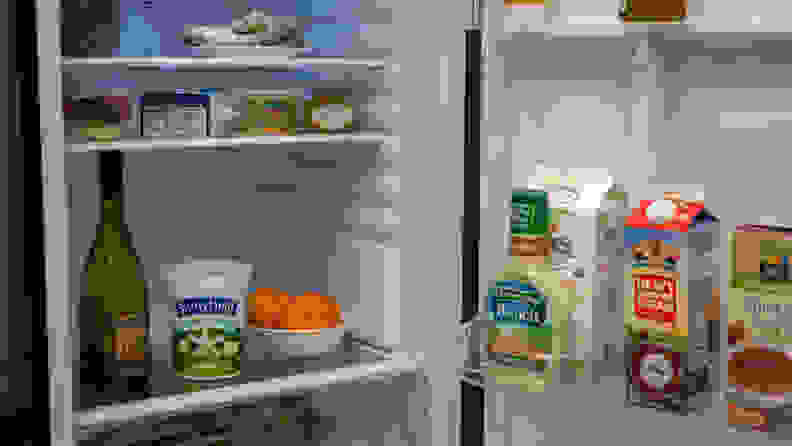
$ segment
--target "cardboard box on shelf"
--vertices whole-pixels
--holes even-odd
[[[759,395],[782,405],[788,405],[792,391],[792,361],[789,356],[792,351],[792,309],[792,278],[790,274],[789,257],[792,253],[792,228],[779,226],[751,225],[740,225],[729,236],[728,338],[729,346],[728,377],[729,425],[738,429],[766,430],[780,423],[788,424],[791,419],[780,410],[759,409],[759,402],[749,402],[750,398],[742,398],[741,394]],[[769,412],[780,416],[767,417]]]

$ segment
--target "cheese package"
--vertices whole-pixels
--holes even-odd
[[[356,118],[356,114],[351,104],[349,104],[344,96],[339,96],[319,95],[306,100],[304,104],[304,119],[303,126],[308,130],[327,132],[349,130],[355,128]]]

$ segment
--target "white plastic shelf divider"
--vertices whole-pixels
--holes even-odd
[[[153,417],[165,417],[215,409],[236,404],[244,404],[267,398],[273,398],[315,390],[327,385],[349,383],[380,379],[419,371],[421,361],[404,352],[391,352],[386,349],[377,347],[367,347],[362,341],[359,348],[375,350],[383,356],[379,361],[330,370],[298,374],[279,378],[274,378],[183,394],[150,398],[145,400],[75,412],[75,421],[78,437],[85,438],[94,433],[109,430],[117,426]]]
[[[288,70],[342,68],[362,68],[376,70],[385,68],[386,64],[384,59],[330,57],[293,57],[281,55],[241,55],[224,57],[120,57],[98,58],[64,58],[62,62],[63,68],[66,72],[73,67],[99,66],[147,69],[158,69],[163,71],[184,70],[246,70],[250,69],[271,70]]]
[[[277,135],[225,137],[208,137],[196,138],[192,137],[178,138],[130,138],[104,143],[96,142],[71,144],[67,145],[67,152],[89,152],[115,150],[126,151],[194,150],[199,149],[211,150],[234,149],[246,146],[257,145],[304,144],[332,144],[347,143],[370,144],[383,144],[388,136],[385,131],[368,131],[366,132],[327,134]]]

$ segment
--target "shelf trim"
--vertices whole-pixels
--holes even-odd
[[[562,37],[603,38],[658,32],[673,36],[677,34],[681,36],[700,36],[692,38],[705,38],[709,34],[749,34],[751,38],[761,38],[762,33],[776,35],[771,39],[789,40],[792,36],[792,27],[779,24],[763,25],[753,23],[749,20],[730,22],[708,19],[701,16],[688,16],[680,22],[625,22],[615,14],[605,16],[583,15],[564,16],[558,17],[548,23],[544,22],[538,22],[527,16],[522,19],[514,19],[516,23],[528,26],[528,30],[515,31],[519,34],[526,33],[530,34],[539,33]]]
[[[512,359],[508,359],[504,357],[492,357],[482,361],[488,367],[504,367],[523,368],[523,367],[514,365],[515,363],[519,364],[519,361],[524,361],[525,359],[516,358]],[[552,361],[556,358],[552,353],[535,354],[535,360]],[[557,358],[557,360],[569,360],[573,358],[567,353],[560,353]]]
[[[725,400],[741,404],[753,405],[754,404],[760,407],[773,409],[776,408],[789,407],[792,403],[792,397],[785,395],[780,398],[773,398],[761,393],[749,391],[739,391],[736,386],[730,385],[724,395]]]
[[[357,58],[306,56],[297,56],[260,55],[254,56],[241,55],[239,56],[217,57],[118,57],[96,58],[64,58],[62,62],[63,68],[83,66],[121,66],[129,68],[146,68],[171,70],[181,68],[206,69],[212,70],[237,68],[246,69],[252,68],[269,69],[286,69],[297,70],[312,66],[362,67],[374,70],[384,69],[386,65],[385,60],[380,58]]]
[[[60,0],[36,0],[35,6],[37,10],[36,55],[39,64],[37,79],[39,90],[39,105],[41,154],[40,174],[43,185],[43,233],[38,237],[43,237],[45,262],[45,291],[42,296],[47,304],[45,317],[49,376],[48,391],[49,415],[48,436],[53,446],[75,446],[73,422],[74,388],[72,320],[69,246],[69,210],[65,168],[63,106],[62,101],[63,79],[60,61],[61,48],[60,19]],[[44,429],[44,423],[40,423],[39,429]]]
[[[784,353],[788,356],[792,356],[792,346],[785,344],[754,344],[749,347],[766,349],[772,352],[779,352]],[[736,345],[728,345],[728,352],[731,356],[731,354],[741,353],[745,351],[746,345],[742,344],[738,344]]]
[[[386,141],[387,133],[383,131],[369,131],[356,133],[284,135],[246,136],[227,137],[175,138],[130,138],[104,143],[93,142],[89,143],[76,143],[67,145],[67,152],[90,152],[114,150],[127,151],[147,151],[170,150],[199,149],[219,150],[226,149],[235,149],[243,146],[254,145],[306,144],[327,144],[348,143],[381,144]]]
[[[151,398],[141,401],[76,412],[74,421],[81,438],[85,438],[98,432],[109,430],[116,426],[126,424],[135,420],[152,417],[164,417],[213,409],[234,404],[243,404],[260,399],[277,397],[291,393],[301,393],[332,384],[359,382],[366,379],[416,372],[419,368],[419,361],[405,352],[394,352],[378,362],[351,367],[344,367],[330,371],[299,374],[286,377],[254,382],[184,394]]]

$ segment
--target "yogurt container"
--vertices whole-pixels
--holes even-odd
[[[239,376],[242,351],[242,333],[247,323],[246,293],[252,274],[252,266],[231,260],[211,260],[187,259],[183,265],[164,265],[160,271],[168,289],[168,327],[169,367],[175,375],[190,380],[209,381]]]

